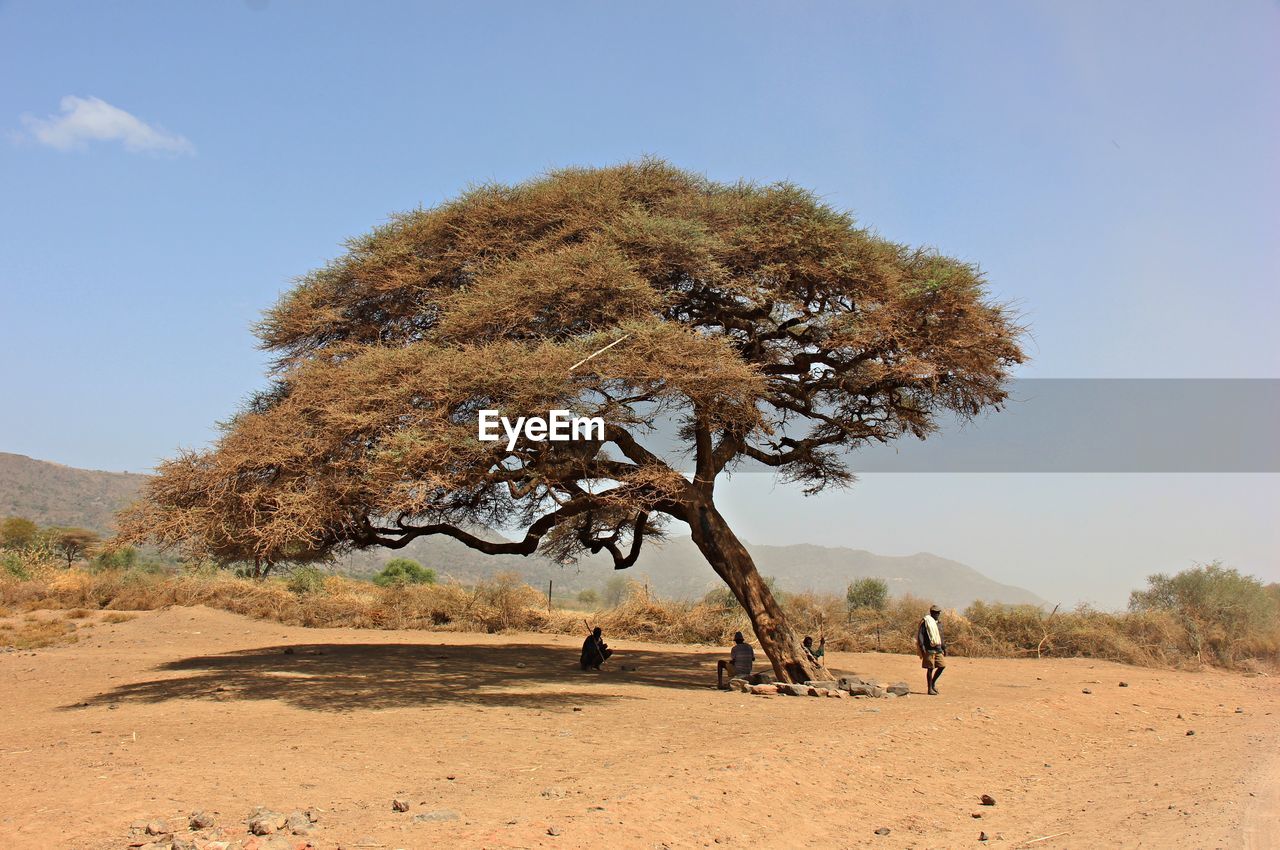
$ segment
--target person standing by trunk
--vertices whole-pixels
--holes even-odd
[[[939,695],[935,685],[945,668],[945,645],[940,624],[941,608],[936,605],[932,605],[927,615],[922,618],[917,631],[916,640],[917,649],[922,661],[922,666],[926,671],[927,691],[928,695]]]

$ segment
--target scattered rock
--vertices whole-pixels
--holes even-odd
[[[197,844],[189,837],[174,835],[169,846],[173,850],[197,850]]]
[[[753,684],[750,689],[750,693],[758,695],[773,695],[779,693],[778,686],[771,684]]]
[[[563,788],[557,787],[549,787],[541,791],[541,796],[545,798],[554,799],[564,798],[566,796],[566,792]]]
[[[979,819],[983,817],[983,814],[980,812],[973,812],[972,814],[971,812],[971,817],[975,819]]]
[[[752,687],[750,683],[747,679],[737,678],[731,678],[728,683],[729,689],[741,692],[748,692]]]
[[[876,698],[880,698],[885,697],[887,693],[886,689],[877,685],[873,687],[870,696]]]
[[[985,831],[980,831],[978,839],[979,841],[984,842],[988,841],[989,839]]]
[[[987,794],[983,794],[980,799],[982,805],[987,806],[992,806],[996,805],[996,800],[991,796]]]
[[[215,820],[212,815],[202,810],[192,812],[189,816],[188,826],[192,830],[208,829],[215,825]]]
[[[1120,681],[1118,686],[1124,688],[1125,688],[1129,687],[1128,683],[1124,681]]]
[[[283,814],[269,810],[264,807],[257,807],[250,813],[247,824],[249,832],[255,835],[262,836],[271,835],[284,828],[287,820]]]
[[[909,686],[904,682],[898,682],[889,685],[887,689],[889,693],[895,694],[897,696],[907,696],[910,691]]]
[[[163,819],[154,819],[147,822],[144,830],[147,835],[157,836],[170,834],[172,831],[167,821]]]
[[[580,712],[583,710],[582,707],[578,706],[574,706],[573,708],[572,706],[572,711],[576,712]]]
[[[392,800],[392,810],[395,812],[401,812],[401,813],[409,811],[410,803],[408,800],[398,798]]]
[[[1186,736],[1193,736],[1196,734],[1194,730],[1189,730],[1186,732]]]
[[[830,695],[831,691],[824,687],[815,687],[811,686],[810,689],[811,694],[816,693],[815,695],[821,697],[825,697]]]
[[[749,682],[753,685],[757,685],[774,684],[774,679],[772,674],[767,672],[759,672],[753,673],[749,676]]]
[[[834,689],[828,691],[826,695],[833,698],[845,698],[848,696],[846,692],[838,689]]]
[[[1238,707],[1235,709],[1235,713],[1240,714],[1241,714],[1245,713],[1243,708],[1242,707]]]
[[[559,828],[555,826],[549,826],[546,831],[547,835],[552,836],[558,836],[562,833]]]
[[[819,681],[807,681],[806,684],[812,687],[823,689],[835,689],[839,687],[839,684],[837,680],[821,680]]]
[[[877,683],[852,675],[839,678],[837,683],[837,687],[847,690],[854,685],[873,685]]]
[[[517,662],[515,665],[516,668],[522,669],[526,668],[527,665],[523,662]]]
[[[876,835],[886,836],[890,834],[890,829],[886,827],[882,827],[875,830]]]
[[[415,815],[413,819],[414,822],[435,822],[459,820],[460,816],[456,811],[445,809],[435,810],[423,814]]]
[[[1083,690],[1082,688],[1082,693],[1087,695],[1088,694],[1092,694],[1092,691],[1088,688],[1084,688]]]
[[[321,810],[314,808],[308,808],[305,812],[305,814],[310,823],[314,824],[319,822],[321,818]]]
[[[286,817],[285,827],[294,835],[304,835],[310,832],[313,823],[303,811],[293,811]],[[408,802],[404,802],[406,807],[403,811],[407,811]]]

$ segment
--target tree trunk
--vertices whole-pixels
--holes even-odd
[[[786,621],[783,611],[756,568],[746,548],[737,538],[713,505],[704,504],[693,507],[690,525],[694,542],[719,576],[724,580],[748,615],[760,645],[772,664],[775,675],[779,681],[800,683],[821,678],[821,673],[809,661],[798,637]]]

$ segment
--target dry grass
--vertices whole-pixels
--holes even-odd
[[[727,644],[736,630],[750,631],[746,615],[737,607],[656,599],[635,583],[619,606],[591,612],[559,609],[547,611],[543,594],[508,574],[472,587],[453,583],[380,588],[368,582],[330,575],[317,582],[291,582],[286,578],[257,581],[215,571],[165,575],[137,570],[80,571],[46,567],[26,578],[0,577],[0,605],[17,610],[66,610],[65,619],[83,618],[96,609],[110,610],[103,622],[121,622],[130,616],[114,612],[158,609],[173,605],[203,605],[295,626],[495,632],[509,631],[578,634],[598,625],[612,638],[674,643]],[[1091,657],[1144,666],[1190,666],[1200,662],[1192,638],[1171,612],[1105,613],[1083,607],[1073,611],[1047,613],[1035,607],[976,603],[963,612],[948,611],[943,621],[952,654],[979,657]],[[826,637],[832,650],[914,653],[914,633],[927,602],[910,598],[893,599],[884,611],[847,611],[835,596],[799,594],[786,597],[784,604],[795,627],[803,633]],[[1280,634],[1259,634],[1233,650],[1231,667],[1274,667],[1280,663]]]
[[[77,641],[75,626],[62,620],[28,617],[20,621],[12,622],[0,622],[0,647],[13,647],[20,650],[33,649]]]

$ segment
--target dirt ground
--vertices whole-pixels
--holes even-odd
[[[0,848],[126,848],[131,842],[130,823],[160,816],[184,823],[190,810],[207,809],[243,840],[245,817],[256,804],[284,812],[316,806],[322,816],[310,841],[315,848],[738,847],[1280,848],[1280,684],[1275,678],[1141,669],[1085,660],[953,660],[936,697],[924,696],[917,659],[896,655],[831,653],[832,669],[913,686],[906,698],[860,699],[752,696],[713,690],[716,649],[615,642],[618,653],[600,675],[576,670],[578,640],[545,635],[496,635],[291,628],[203,608],[175,608],[109,624],[97,612],[77,622],[80,640],[71,645],[0,654]],[[411,802],[408,813],[392,812],[393,797]]]

